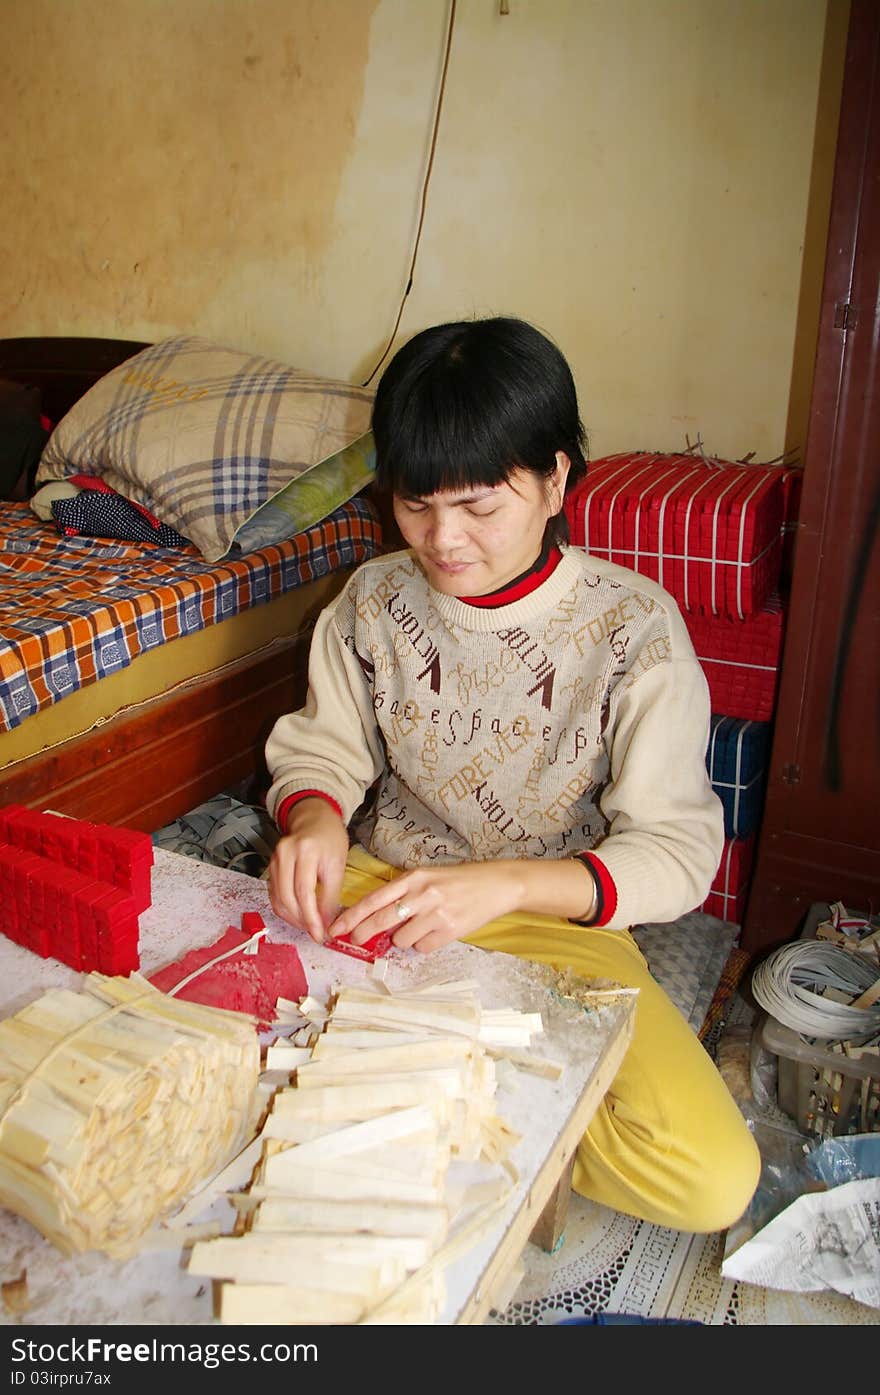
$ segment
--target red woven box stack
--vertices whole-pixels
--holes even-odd
[[[725,461],[694,454],[638,451],[606,456],[589,464],[587,478],[566,499],[565,507],[572,543],[654,579],[675,597],[707,679],[713,715],[771,723],[775,705],[785,626],[784,587],[790,572],[802,473],[800,467]],[[754,837],[728,839],[710,895],[700,909],[739,924],[744,911],[752,868]]]
[[[755,837],[751,835],[746,838],[730,838],[725,840],[721,861],[710,893],[700,909],[720,919],[739,924],[742,920],[745,908],[753,862]]]
[[[682,611],[683,618],[706,677],[714,713],[760,722],[770,722],[774,713],[784,633],[785,614],[780,597],[775,593],[758,613],[743,621],[709,617]]]
[[[742,620],[760,611],[778,584],[783,547],[784,493],[781,468],[716,461],[693,455],[632,452],[603,458],[590,464],[586,481],[567,498],[566,509],[573,543],[654,579],[675,597],[683,611]]]
[[[148,834],[35,811],[16,805],[0,808],[0,930],[9,938],[43,957],[53,957],[76,969],[124,976],[139,966],[139,914],[151,904],[152,842]]]

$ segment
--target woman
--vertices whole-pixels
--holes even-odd
[[[585,475],[583,433],[572,374],[561,352],[538,330],[516,319],[495,318],[436,326],[418,334],[396,354],[379,383],[373,413],[378,486],[389,491],[406,550],[366,562],[316,624],[305,708],[278,720],[267,744],[270,810],[282,831],[269,872],[273,910],[317,939],[348,934],[357,945],[390,930],[396,946],[429,953],[456,939],[638,988],[635,1034],[625,1062],[578,1149],[572,1185],[585,1196],[656,1223],[701,1233],[725,1228],[745,1210],[757,1183],[761,1163],[753,1139],[708,1055],[651,975],[627,927],[640,921],[669,922],[700,904],[710,888],[723,844],[722,812],[705,770],[710,708],[706,684],[675,602],[659,585],[566,544],[563,493]]]

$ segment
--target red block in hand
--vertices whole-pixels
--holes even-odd
[[[351,943],[349,935],[335,937],[324,942],[326,948],[332,949],[363,961],[371,963],[385,955],[391,947],[392,941],[391,934],[387,932],[381,932],[362,945],[356,945]]]

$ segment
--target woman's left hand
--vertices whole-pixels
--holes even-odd
[[[351,934],[352,943],[361,945],[383,932],[391,934],[394,945],[427,953],[473,933],[493,919],[517,909],[521,895],[516,861],[505,860],[416,869],[393,879],[342,912],[327,930],[327,938]]]

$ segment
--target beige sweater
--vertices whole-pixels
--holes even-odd
[[[563,858],[593,848],[613,882],[618,904],[607,924],[614,929],[642,921],[669,921],[701,904],[711,886],[723,845],[723,811],[708,779],[705,761],[710,713],[707,685],[674,599],[648,578],[570,547],[551,576],[525,598],[497,608],[479,608],[432,590],[412,554],[403,551],[366,562],[318,620],[312,643],[306,706],[277,720],[265,750],[273,782],[266,802],[273,817],[287,795],[315,789],[335,798],[349,823],[375,780],[375,797],[353,831],[361,844],[396,867],[503,858]]]

